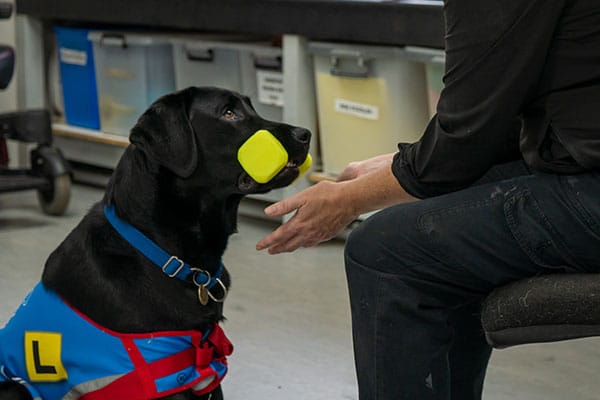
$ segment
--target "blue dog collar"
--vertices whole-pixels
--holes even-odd
[[[209,290],[217,284],[223,289],[223,296],[220,298],[215,298],[210,291],[208,293],[213,300],[218,302],[223,301],[227,293],[227,289],[220,279],[222,275],[224,267],[221,260],[219,260],[219,267],[216,273],[212,275],[207,271],[198,268],[192,267],[177,257],[168,253],[141,232],[131,225],[117,217],[113,204],[104,206],[104,214],[107,219],[115,230],[129,243],[162,270],[164,274],[171,278],[175,278],[186,281],[191,277],[191,281],[198,287],[204,287]]]

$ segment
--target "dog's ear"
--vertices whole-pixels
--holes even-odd
[[[140,117],[130,133],[130,142],[139,148],[153,160],[182,178],[187,178],[194,172],[198,163],[198,151],[194,132],[187,113],[188,100],[185,92],[177,92],[162,97],[153,103]]]

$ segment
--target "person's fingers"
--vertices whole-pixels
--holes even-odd
[[[302,247],[306,248],[315,246],[323,241],[331,239],[337,232],[331,229],[317,229],[313,226],[305,226],[304,229],[298,227],[303,223],[299,222],[290,230],[293,234],[286,237],[286,239],[278,242],[268,248],[269,254],[276,254],[286,252],[292,252]]]
[[[265,214],[270,217],[277,217],[282,216],[291,212],[299,208],[303,203],[302,198],[299,193],[295,195],[266,207],[264,211]]]
[[[256,250],[261,250],[275,246],[279,244],[287,241],[296,234],[295,233],[294,229],[290,229],[289,225],[291,222],[291,220],[282,225],[274,231],[269,234],[259,241],[256,246]]]
[[[256,245],[257,251],[268,249],[271,254],[292,251],[309,243],[319,243],[324,230],[332,229],[327,221],[331,221],[331,215],[336,213],[338,205],[324,200],[325,196],[335,184],[330,182],[321,182],[264,209],[267,216],[281,216],[296,211],[293,216],[274,231],[259,241]]]
[[[278,254],[286,252],[292,252],[302,247],[310,247],[309,243],[315,242],[313,240],[309,240],[305,235],[295,234],[290,237],[285,241],[283,241],[274,246],[268,248],[269,254]]]
[[[288,252],[292,252],[296,250],[301,245],[288,242],[287,243],[283,243],[275,246],[269,247],[268,250],[269,254],[273,255]]]

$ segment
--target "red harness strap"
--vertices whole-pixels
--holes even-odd
[[[227,367],[226,357],[232,353],[234,347],[227,338],[219,325],[215,325],[206,340],[202,342],[202,334],[198,332],[192,335],[192,346],[186,350],[150,363],[146,362],[132,338],[122,338],[122,342],[130,357],[135,367],[133,371],[115,380],[103,388],[87,393],[80,398],[80,400],[102,400],[124,398],[131,400],[146,400],[165,396],[191,389],[198,395],[206,394],[212,391],[219,385],[226,373],[220,374],[210,365],[216,361]],[[169,390],[158,392],[155,381],[178,372],[182,373],[182,384]],[[183,372],[193,366],[198,373],[198,377],[190,381]],[[202,383],[202,388],[194,391],[194,387]]]

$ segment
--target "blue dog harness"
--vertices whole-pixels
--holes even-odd
[[[232,346],[219,326],[215,324],[212,329],[204,334],[198,331],[167,331],[143,334],[121,334],[99,326],[64,302],[60,297],[39,283],[22,303],[17,312],[0,332],[0,380],[12,380],[24,385],[36,400],[73,399],[90,400],[126,398],[131,399],[150,399],[164,396],[191,388],[198,394],[208,393],[217,387],[227,372],[226,356],[231,354]]]

